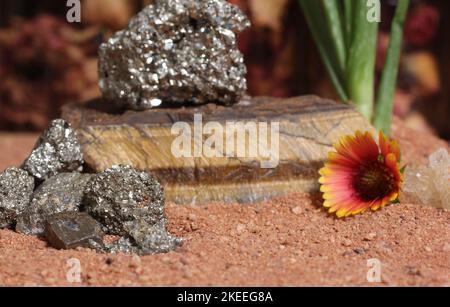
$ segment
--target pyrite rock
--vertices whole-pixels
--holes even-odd
[[[101,46],[99,52],[99,66],[100,88],[104,97],[129,109],[142,110],[158,106],[162,103],[202,103],[212,101],[228,104],[237,102],[246,90],[245,67],[242,54],[237,49],[236,36],[250,26],[250,22],[238,8],[224,0],[156,0],[132,19],[126,29],[117,33]]]
[[[110,234],[119,235],[128,235],[127,229],[139,221],[152,225],[162,221],[165,223],[164,204],[164,193],[160,184],[150,175],[146,172],[140,172],[128,166],[114,166],[97,175],[89,182],[86,190],[85,203],[86,210],[103,225]]]
[[[29,205],[32,193],[35,185],[33,177],[29,175],[26,171],[20,169],[14,168],[9,168],[0,174],[0,229],[5,228],[13,227],[16,221],[17,216],[23,212]]]
[[[106,250],[111,253],[115,253],[147,255],[162,253],[166,253],[174,250],[182,244],[182,239],[176,237],[170,234],[167,230],[164,223],[160,223],[152,226],[140,223],[136,223],[133,231],[131,229],[132,236],[127,235],[120,238],[115,242],[106,245]]]
[[[16,227],[16,231],[22,233],[30,235],[41,235],[44,231],[44,222],[47,216],[63,212],[75,212],[79,210],[82,203],[86,186],[92,175],[88,174],[72,173],[60,173],[48,179],[39,186],[34,193],[32,199],[30,206],[19,216]]]
[[[167,231],[166,226],[166,222],[167,221],[163,220],[159,222],[151,225],[141,221],[132,224],[127,227],[127,231],[138,247],[138,253],[144,255],[162,253],[166,253],[176,249],[182,242],[182,240],[172,235]]]
[[[117,240],[111,243],[106,245],[106,250],[111,253],[116,254],[120,253],[127,254],[139,254],[140,250],[136,243],[135,243],[133,239],[127,236],[122,236]]]
[[[121,164],[131,165],[139,169],[149,171],[163,184],[167,200],[182,204],[201,204],[213,202],[239,202],[244,203],[260,201],[279,195],[296,192],[315,192],[319,191],[318,172],[327,158],[329,151],[333,150],[332,144],[338,141],[342,135],[354,134],[356,130],[377,132],[352,106],[313,96],[305,96],[286,99],[258,97],[245,99],[230,107],[212,104],[179,108],[159,108],[138,112],[129,110],[123,114],[108,108],[111,104],[100,99],[89,103],[84,107],[69,105],[64,108],[63,117],[74,125],[79,136],[87,166],[94,171],[102,171],[114,165]],[[262,168],[264,162],[268,162],[264,155],[240,157],[233,153],[214,156],[198,155],[192,150],[191,155],[175,156],[172,150],[180,134],[171,130],[180,125],[188,130],[194,139],[196,124],[198,130],[206,130],[208,124],[225,128],[227,122],[267,124],[268,136],[272,135],[269,128],[279,124],[279,163],[273,168]],[[210,134],[204,133],[193,144],[206,144]],[[262,144],[265,137],[263,133],[257,137]],[[250,131],[246,130],[245,137],[250,136]],[[194,121],[201,116],[202,122]]]
[[[129,166],[115,166],[97,175],[89,182],[85,199],[86,210],[103,225],[104,229],[110,234],[123,236],[118,241],[106,246],[107,250],[111,252],[138,253],[143,255],[168,252],[175,249],[181,242],[181,240],[169,234],[166,229],[167,222],[164,211],[164,205],[165,199],[162,187],[153,177],[146,172],[139,171]]]
[[[23,168],[36,178],[40,180],[44,180],[54,175],[62,172],[81,171],[83,163],[83,157],[78,140],[74,131],[68,123],[61,119],[57,119],[52,121],[47,129],[39,139],[33,151],[23,164]]]
[[[103,235],[100,224],[86,213],[72,212],[63,212],[51,216],[46,219],[45,226],[45,237],[50,245],[57,249],[74,249],[78,247],[82,247],[103,250],[104,246],[103,241]]]

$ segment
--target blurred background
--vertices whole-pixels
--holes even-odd
[[[70,24],[66,20],[67,9],[65,0],[0,0],[0,130],[17,131],[37,131],[45,128],[49,120],[58,116],[60,107],[69,102],[83,103],[100,95],[97,84],[97,49],[100,43],[114,32],[125,27],[130,18],[151,0],[81,0],[82,16],[81,23]],[[336,98],[333,89],[322,66],[299,6],[297,0],[229,0],[246,12],[254,26],[240,37],[240,47],[245,56],[247,66],[249,94],[285,97],[308,94],[315,94],[331,98]],[[395,98],[395,116],[402,118],[410,128],[434,133],[445,139],[450,140],[450,26],[450,0],[413,0],[405,28],[405,39],[398,86]],[[378,50],[377,71],[381,72],[389,39],[389,29],[395,6],[395,0],[384,0]]]

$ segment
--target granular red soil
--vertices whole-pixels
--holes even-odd
[[[169,220],[171,232],[184,238],[184,245],[173,253],[142,257],[122,255],[104,255],[85,249],[61,251],[50,248],[44,241],[5,230],[0,230],[0,285],[133,286],[305,286],[350,285],[395,286],[399,285],[416,286],[450,286],[450,211],[412,204],[391,205],[380,211],[365,214],[340,221],[322,210],[320,195],[293,194],[266,202],[250,205],[235,205],[213,204],[202,206],[180,206],[168,204],[166,210]],[[393,136],[399,141],[403,151],[405,164],[414,161],[425,163],[427,155],[440,147],[448,147],[447,143],[427,134],[418,133],[404,127],[396,120]],[[33,145],[37,135],[0,135],[0,170],[10,165],[19,165]],[[367,282],[368,260],[377,258],[381,264],[381,283],[371,283]],[[69,283],[66,278],[71,268],[67,261],[72,258],[79,259],[81,266],[81,283]]]

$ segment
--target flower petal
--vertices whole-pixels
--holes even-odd
[[[344,136],[334,146],[336,151],[330,152],[328,156],[328,160],[324,167],[319,171],[322,196],[324,200],[323,206],[327,209],[329,213],[334,213],[339,219],[362,213],[369,209],[375,211],[386,206],[397,199],[402,181],[402,177],[399,165],[400,151],[396,142],[388,140],[380,131],[378,146],[369,131],[364,133],[357,131],[354,136]]]
[[[395,156],[397,161],[400,161],[401,158],[400,149],[396,141],[389,141],[382,131],[380,131],[379,136],[379,143],[382,156],[385,157],[392,152]]]

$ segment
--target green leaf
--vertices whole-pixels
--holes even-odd
[[[347,88],[350,98],[364,117],[371,120],[373,109],[375,88],[375,64],[377,45],[378,23],[369,21],[367,15],[369,8],[366,4],[366,1],[359,1],[354,1],[353,12],[353,24],[351,42],[348,58],[347,77]]]
[[[344,17],[345,23],[344,22],[346,46],[347,51],[350,49],[351,43],[353,24],[353,18],[354,4],[354,0],[343,0],[344,13]]]
[[[323,7],[327,23],[328,31],[330,34],[334,49],[335,54],[336,53],[339,69],[344,73],[346,69],[346,58],[347,54],[345,41],[344,34],[344,29],[342,25],[341,16],[341,12],[337,0],[321,0]]]
[[[404,174],[406,170],[406,168],[409,166],[407,165],[403,166],[400,170],[401,174]]]
[[[350,38],[350,47],[348,57],[347,73],[346,77],[347,83],[347,91],[351,99],[363,116],[370,120],[372,116],[374,97],[374,89],[375,67],[378,26],[378,22],[369,22],[367,17],[369,8],[364,0],[353,0],[353,25],[352,34]]]
[[[409,5],[409,0],[399,0],[397,6],[396,13],[392,24],[390,40],[387,56],[382,75],[378,92],[378,96],[374,124],[376,128],[382,130],[385,134],[389,136],[391,127],[394,97],[397,80],[400,59],[402,46],[403,34],[403,28]]]
[[[328,27],[323,27],[323,20],[327,20],[320,1],[314,0],[299,0],[301,6],[312,35],[320,54],[325,67],[336,90],[341,100],[347,102],[349,99],[345,88],[343,68],[338,56],[333,39]],[[334,18],[333,16],[328,18]],[[328,16],[334,15],[332,14]]]

